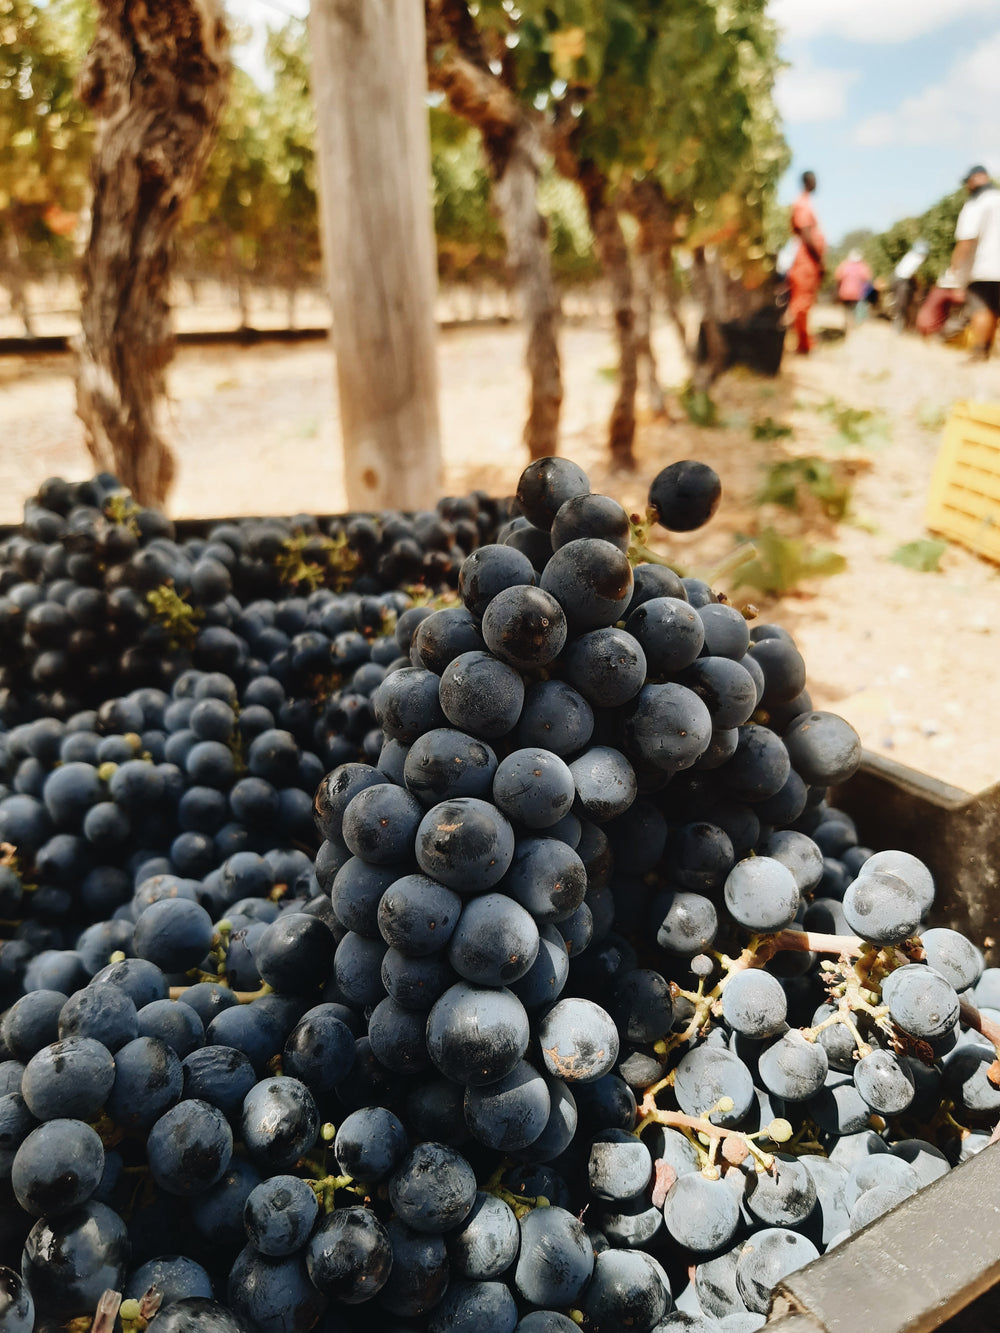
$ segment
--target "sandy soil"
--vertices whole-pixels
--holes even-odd
[[[718,385],[719,427],[698,429],[674,411],[669,420],[641,416],[635,474],[615,474],[608,466],[603,430],[614,394],[610,329],[597,322],[564,329],[565,399],[562,450],[589,470],[593,484],[638,510],[654,472],[679,457],[697,457],[713,465],[723,478],[724,496],[717,519],[704,531],[657,545],[692,573],[710,570],[729,554],[740,536],[770,525],[842,553],[848,569],[778,600],[735,589],[734,602],[755,601],[761,615],[787,625],[805,654],[814,702],[844,714],[858,729],[866,746],[973,792],[1000,780],[1000,580],[998,568],[953,545],[936,573],[919,573],[889,560],[898,545],[928,536],[923,519],[929,479],[947,412],[955,399],[1000,401],[1000,360],[972,367],[955,350],[898,337],[883,323],[868,323],[842,342],[822,343],[811,358],[788,358],[781,376],[770,381],[732,370]],[[170,422],[181,468],[170,511],[175,515],[336,512],[345,508],[332,363],[323,343],[182,351],[171,370]],[[447,491],[457,494],[477,485],[497,494],[511,492],[525,459],[519,437],[525,398],[521,331],[512,326],[468,328],[442,334],[439,348]],[[90,470],[74,414],[70,361],[54,358],[0,361],[0,522],[16,522],[24,500],[47,475],[83,476]],[[798,514],[753,500],[767,466],[796,455],[822,455],[852,480],[850,516],[834,525],[814,506]],[[830,401],[877,413],[860,443],[846,444],[829,418]],[[671,329],[656,333],[662,381],[669,386],[684,379],[683,363]],[[755,440],[752,427],[768,418],[792,428],[792,436]]]

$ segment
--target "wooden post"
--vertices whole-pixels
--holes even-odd
[[[435,254],[432,221],[423,6],[412,0],[312,0],[310,19],[322,227],[338,381],[348,506],[354,510],[430,508],[443,491],[437,403],[435,297]]]

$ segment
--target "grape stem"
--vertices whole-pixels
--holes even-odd
[[[749,1151],[760,1164],[762,1170],[770,1170],[774,1162],[774,1157],[755,1145],[746,1133],[718,1126],[706,1119],[660,1108],[656,1105],[654,1091],[648,1090],[639,1109],[640,1118],[639,1133],[650,1123],[658,1123],[671,1128],[690,1130],[716,1140],[734,1138],[745,1144]]]
[[[98,1301],[94,1317],[90,1327],[90,1333],[113,1333],[114,1327],[122,1300],[121,1293],[107,1288],[102,1294]]]
[[[231,990],[230,992],[240,1004],[250,1003],[272,993],[272,988],[265,982],[257,991],[243,991]],[[170,986],[169,991],[169,998],[178,1001],[191,986]],[[215,978],[204,978],[209,980],[212,984],[225,985],[225,982]]]

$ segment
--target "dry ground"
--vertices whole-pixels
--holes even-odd
[[[687,570],[709,570],[731,550],[738,535],[770,522],[842,552],[848,570],[776,601],[738,590],[737,603],[753,596],[762,614],[791,628],[806,658],[814,702],[842,713],[858,728],[866,746],[971,791],[1000,780],[1000,580],[997,568],[955,546],[947,550],[939,573],[917,573],[888,559],[899,544],[927,536],[922,516],[945,413],[956,398],[1000,401],[1000,358],[985,366],[965,365],[962,352],[895,336],[884,323],[868,323],[843,342],[821,344],[812,358],[787,358],[781,377],[771,381],[731,371],[717,388],[721,427],[700,430],[685,420],[642,420],[637,441],[638,472],[615,476],[608,468],[602,437],[613,394],[611,332],[601,323],[564,329],[565,402],[562,451],[589,469],[593,484],[638,509],[652,474],[674,458],[696,457],[712,464],[722,476],[725,496],[717,518],[704,532],[660,543]],[[170,508],[174,515],[335,512],[344,508],[332,363],[325,344],[182,351],[172,368],[170,418],[181,470]],[[440,342],[441,402],[448,492],[480,486],[496,494],[511,492],[524,461],[519,435],[525,400],[521,330],[511,326],[464,329],[442,334]],[[70,361],[54,358],[0,361],[0,522],[16,522],[23,501],[47,475],[84,476],[89,469],[74,416]],[[753,498],[768,464],[799,454],[821,454],[851,468],[854,478],[851,518],[834,526],[817,510],[802,516],[756,505]],[[887,429],[847,448],[822,408],[831,401],[876,412]],[[656,335],[663,381],[678,384],[685,374],[676,340],[666,327]],[[754,440],[751,426],[767,417],[793,427],[790,439]]]

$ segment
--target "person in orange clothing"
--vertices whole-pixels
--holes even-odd
[[[791,216],[792,233],[799,238],[800,244],[787,276],[790,292],[787,321],[795,327],[797,341],[796,352],[807,355],[813,345],[808,330],[808,314],[815,302],[825,270],[823,259],[826,245],[810,198],[817,186],[816,175],[810,170],[802,174],[803,191],[793,206]]]

